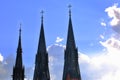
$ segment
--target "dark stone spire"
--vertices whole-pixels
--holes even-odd
[[[74,36],[72,24],[71,13],[71,5],[69,5],[69,20],[68,29],[67,42],[66,48],[71,49],[69,48],[74,49],[76,47],[75,44]]]
[[[44,33],[43,20],[43,11],[40,13],[42,13],[41,22],[41,27],[39,40],[37,54],[36,53],[35,67],[33,80],[50,80],[50,77],[48,65],[48,54],[46,50],[45,38]]]
[[[80,69],[79,70],[78,57],[78,51],[75,44],[74,36],[72,24],[71,13],[71,6],[69,6],[69,17],[68,32],[67,39],[66,48],[64,56],[64,67],[63,76],[63,80],[81,80]]]
[[[16,62],[15,66],[18,67],[22,67],[22,51],[21,38],[21,24],[20,24],[19,37],[18,45],[17,52]]]
[[[13,80],[24,80],[24,69],[22,61],[22,51],[21,38],[21,24],[20,24],[19,37],[18,45],[17,52],[16,60],[15,65],[13,68]]]
[[[38,50],[37,53],[43,52],[42,53],[45,51],[46,51],[46,46],[45,39],[44,32],[43,19],[43,11],[40,13],[42,13],[41,20],[41,28],[39,40],[38,46]]]

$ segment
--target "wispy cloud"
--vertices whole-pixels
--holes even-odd
[[[64,39],[59,37],[56,38],[56,43],[62,42]]]
[[[33,74],[34,72],[33,65],[29,66],[31,67],[25,67],[25,80],[33,80]]]
[[[101,37],[99,38],[104,39],[104,36],[102,35],[99,36]]]
[[[106,11],[109,17],[110,18],[111,18],[110,24],[116,32],[120,33],[120,6],[119,8],[117,3],[112,6],[105,9],[105,13]]]
[[[104,26],[105,28],[106,24],[105,22],[101,22],[101,26]]]

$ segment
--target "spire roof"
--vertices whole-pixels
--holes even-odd
[[[79,72],[80,72],[79,68],[78,59],[78,49],[76,47],[75,42],[73,29],[71,15],[71,5],[69,5],[69,16],[68,31],[67,40],[65,53],[64,56],[65,56],[64,59],[65,60],[64,63],[64,69],[63,76],[63,80],[71,80],[69,79],[76,80],[81,80]]]
[[[19,38],[17,51],[16,62],[15,67],[21,67],[22,69],[22,51],[21,38],[21,23],[20,25],[19,34]]]
[[[44,53],[42,52],[46,51],[46,45],[45,40],[44,31],[43,18],[43,13],[45,12],[41,11],[42,16],[41,17],[41,27],[39,39],[38,48],[38,53]]]
[[[71,14],[71,5],[69,5],[69,20],[68,29],[67,42],[66,48],[76,49],[74,48],[76,47],[75,44],[74,36],[72,23]]]
[[[39,39],[38,46],[38,48],[35,61],[35,67],[33,80],[50,80],[49,70],[48,65],[48,54],[46,50],[46,46],[44,32],[43,18],[43,11],[40,13],[42,14],[41,19],[41,27]]]

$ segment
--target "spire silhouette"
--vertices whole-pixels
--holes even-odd
[[[71,14],[71,5],[69,5],[69,20],[68,29],[67,42],[66,48],[71,49],[75,49],[76,45],[75,44],[74,36],[72,23]]]
[[[18,67],[22,67],[22,51],[21,38],[21,25],[20,23],[19,36],[18,44],[17,53],[16,62],[15,66]]]
[[[43,51],[46,51],[46,45],[45,40],[44,31],[43,18],[43,11],[40,13],[42,14],[41,19],[41,27],[40,34],[39,38],[38,49],[37,53],[41,53],[41,54],[46,52]]]
[[[20,23],[19,36],[18,44],[17,53],[15,65],[13,69],[13,80],[24,80],[24,69],[22,61],[22,51],[21,38],[21,25]]]
[[[38,48],[36,56],[35,67],[33,80],[50,80],[49,70],[48,65],[48,54],[46,50],[46,46],[44,33],[43,20],[43,11],[40,13],[42,13],[41,20],[41,27],[39,39],[38,46]]]
[[[63,79],[61,80],[81,80],[80,69],[79,70],[78,57],[78,51],[75,44],[74,36],[72,23],[71,14],[71,5],[69,5],[69,16],[68,31],[67,40],[65,53],[64,56],[64,66],[63,75]]]

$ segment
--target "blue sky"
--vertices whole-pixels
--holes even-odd
[[[120,34],[119,36],[120,28],[120,21],[119,23],[120,17],[117,15],[120,15],[120,5],[119,0],[88,0],[82,0],[84,1],[76,0],[66,0],[62,1],[58,0],[53,0],[49,1],[45,0],[18,0],[20,1],[12,0],[13,1],[5,0],[1,0],[0,3],[0,55],[0,59],[2,67],[0,67],[0,71],[4,70],[4,65],[6,69],[7,70],[11,69],[14,64],[14,60],[16,56],[16,51],[18,44],[18,37],[19,33],[20,23],[22,23],[22,39],[23,57],[23,61],[26,68],[26,72],[29,72],[30,74],[26,73],[27,78],[31,78],[30,75],[32,75],[35,61],[35,56],[37,51],[39,35],[40,31],[41,19],[41,13],[40,15],[41,10],[44,10],[44,27],[45,33],[46,43],[50,57],[50,69],[52,77],[52,80],[57,80],[54,78],[59,76],[62,77],[62,71],[60,71],[56,76],[55,73],[54,69],[60,68],[60,70],[62,70],[63,64],[63,54],[62,54],[65,47],[67,35],[68,23],[69,16],[68,15],[68,5],[71,4],[72,6],[72,20],[76,44],[78,48],[80,56],[79,58],[81,58],[79,62],[81,67],[81,72],[83,79],[84,80],[109,80],[109,75],[103,76],[103,73],[99,74],[96,74],[99,76],[95,77],[95,72],[101,73],[98,71],[106,69],[102,67],[100,66],[108,66],[106,67],[107,69],[110,63],[106,59],[112,58],[110,57],[108,58],[108,54],[112,55],[116,57],[115,55],[111,54],[113,50],[113,53],[118,53],[119,51],[119,45]],[[0,77],[4,80],[7,80],[8,77],[9,79],[12,72],[11,70],[7,76],[4,72],[4,74],[0,73]],[[91,63],[95,68],[94,64],[98,66],[99,65],[100,69],[91,69],[90,68],[92,67],[85,67],[85,69],[82,68],[87,65],[91,66]],[[105,74],[112,74],[113,68],[112,70],[110,66],[110,70],[106,70]],[[120,66],[120,65],[112,64],[113,63],[111,61],[111,65],[116,67]],[[120,78],[113,76],[112,80],[113,79],[119,80]],[[100,62],[100,64],[96,64],[95,60],[96,61],[101,61],[104,60],[103,62]],[[116,58],[113,62],[114,64],[117,60],[117,58]],[[89,69],[90,69],[89,73],[86,73],[88,69]],[[60,62],[58,65],[57,61],[58,59]],[[93,76],[89,76],[92,72]],[[119,67],[117,71],[120,71]],[[54,63],[56,63],[57,65],[53,64]],[[106,64],[108,63],[108,65],[103,65]],[[116,72],[116,76],[118,72]],[[97,57],[97,59],[94,58]],[[107,63],[102,63],[105,62]],[[10,66],[7,65],[9,64]],[[110,72],[112,73],[107,73]]]

